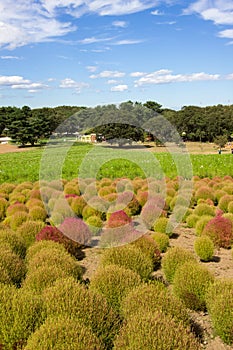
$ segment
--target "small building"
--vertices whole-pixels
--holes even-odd
[[[91,133],[93,134],[82,135],[80,140],[83,142],[91,143],[95,143],[97,142],[96,135],[97,134]]]
[[[8,144],[11,140],[11,138],[9,137],[0,137],[0,144]]]

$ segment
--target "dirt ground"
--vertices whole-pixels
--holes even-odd
[[[187,149],[190,154],[217,154],[218,150],[218,146],[213,143],[188,142],[185,143]],[[17,152],[21,152],[31,150],[36,148],[28,146],[23,148],[15,145],[7,144],[0,144],[0,154],[6,153]],[[149,148],[152,152],[168,152],[168,149],[165,147],[156,147],[154,143],[144,143],[146,144],[142,145],[141,144],[142,150],[144,145],[145,149]],[[231,147],[232,146],[228,145],[223,149],[222,148],[222,153],[225,154],[231,153]],[[137,145],[134,145],[130,147],[133,149]]]
[[[201,337],[202,348],[206,350],[232,350],[233,346],[229,346],[223,343],[223,342],[219,337],[215,337],[208,313],[204,312],[196,312],[190,311],[191,318]],[[200,262],[212,272],[216,278],[233,278],[233,265],[232,250],[222,249],[216,251],[212,261],[210,262]],[[186,227],[183,224],[177,228],[176,227],[174,238],[170,238],[170,246],[179,246],[191,251],[195,256],[194,247],[194,242],[196,238],[194,230]],[[103,250],[98,248],[88,248],[84,250],[85,258],[80,263],[84,271],[84,278],[90,279],[98,267]],[[163,279],[164,277],[161,270],[157,270],[155,274],[159,279]]]

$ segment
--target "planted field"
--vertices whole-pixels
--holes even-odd
[[[24,181],[19,184],[6,182],[0,185],[0,279],[0,346],[4,349],[48,349],[55,343],[58,349],[155,349],[215,349],[218,343],[224,349],[230,348],[233,343],[232,333],[233,321],[232,306],[233,278],[233,178],[229,176],[208,178],[194,176],[191,182],[177,177],[163,181],[157,178],[117,178],[101,177],[93,186],[93,179],[86,178],[58,181]],[[190,247],[182,245],[184,235]],[[227,252],[228,260],[224,262],[225,256]],[[89,264],[85,257],[88,252]],[[26,158],[34,153],[28,152]],[[37,150],[34,155],[41,155]]]
[[[222,177],[228,175],[233,176],[233,156],[230,154],[217,155],[219,154],[203,155],[190,154],[190,161],[188,154],[163,152],[163,153],[153,152],[145,148],[139,149],[135,148],[117,149],[112,150],[108,148],[97,146],[94,152],[92,145],[81,144],[77,143],[68,150],[67,156],[63,159],[64,147],[58,147],[53,149],[53,157],[48,158],[48,163],[47,165],[51,172],[51,177],[59,179],[61,174],[63,178],[70,180],[75,177],[79,176],[80,165],[86,163],[87,159],[92,166],[96,162],[101,165],[96,174],[96,170],[89,167],[89,171],[95,171],[96,178],[100,179],[106,177],[113,179],[119,177],[127,177],[132,179],[138,176],[142,177],[146,177],[150,176],[155,177],[167,176],[173,178],[178,175],[190,177],[190,173],[202,177],[211,177],[218,176]],[[35,181],[39,180],[42,155],[46,154],[43,149],[37,149],[31,151],[14,153],[0,154],[0,183],[7,182],[12,182]],[[57,173],[56,168],[61,168],[62,173]],[[86,177],[91,177],[89,173]]]

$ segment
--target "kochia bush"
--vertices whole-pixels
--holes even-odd
[[[203,261],[211,261],[213,257],[214,251],[214,244],[212,240],[207,236],[206,236],[202,235],[204,236],[199,237],[195,240],[194,247],[195,251],[199,258]]]
[[[205,227],[203,231],[203,234],[211,238],[214,243],[216,247],[229,248],[230,248],[233,242],[233,226],[232,221],[220,215],[217,215],[217,216],[210,220]]]

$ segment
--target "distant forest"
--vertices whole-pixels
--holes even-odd
[[[228,140],[233,139],[233,105],[217,105],[204,107],[192,106],[185,106],[177,111],[171,109],[163,108],[158,102],[152,101],[148,101],[144,103],[128,101],[117,105],[112,104],[90,108],[82,106],[62,106],[51,108],[46,107],[42,108],[32,109],[27,106],[21,108],[15,107],[0,107],[0,134],[10,137],[17,142],[24,145],[28,143],[33,144],[43,139],[48,137],[54,133],[68,133],[66,134],[96,132],[102,134],[108,138],[125,137],[134,140],[141,140],[151,133],[152,139],[159,139],[174,140],[176,132],[181,136],[185,135],[185,139],[192,141],[213,142],[217,137],[225,135]]]

